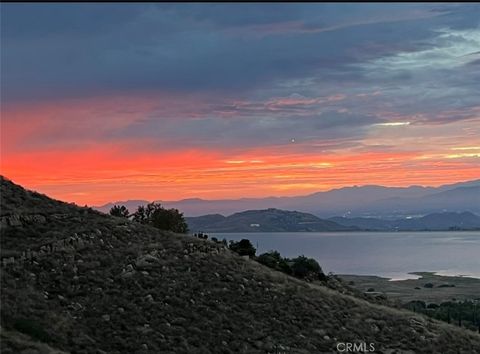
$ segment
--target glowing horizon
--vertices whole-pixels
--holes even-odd
[[[406,187],[411,185],[436,186],[480,178],[480,63],[478,54],[480,35],[479,6],[462,4],[439,7],[434,4],[372,5],[368,8],[351,4],[269,4],[275,16],[261,16],[254,11],[258,4],[219,6],[208,4],[208,14],[195,6],[148,4],[97,4],[89,8],[78,5],[26,5],[4,4],[2,14],[1,174],[19,184],[61,200],[94,206],[127,199],[176,200],[189,198],[218,199],[301,195],[354,185],[376,185]]]

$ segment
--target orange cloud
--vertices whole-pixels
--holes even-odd
[[[115,129],[125,127],[144,117],[145,112],[161,107],[163,112],[177,112],[182,103],[178,99],[170,106],[165,97],[126,98],[111,97],[84,101],[73,101],[18,107],[2,113],[1,173],[16,182],[62,200],[92,205],[125,199],[168,200],[195,197],[214,199],[224,198],[256,197],[306,194],[351,185],[378,184],[389,186],[405,186],[413,184],[437,185],[478,178],[480,171],[477,148],[480,144],[475,133],[466,138],[464,125],[453,123],[447,127],[419,125],[386,128],[372,127],[370,135],[365,137],[361,148],[349,145],[325,149],[324,144],[341,143],[339,139],[299,142],[256,148],[246,145],[242,147],[187,146],[183,140],[173,137],[168,143],[160,144],[155,138],[119,137],[108,139],[102,138]],[[196,99],[181,107],[183,112],[193,117]],[[297,98],[278,103],[287,104],[310,103]],[[387,146],[381,150],[375,146]]]
[[[415,184],[435,185],[477,178],[480,172],[480,168],[470,164],[441,161],[414,163],[415,153],[370,153],[335,155],[297,154],[278,155],[277,151],[269,149],[249,151],[237,156],[230,156],[226,153],[206,150],[183,150],[167,153],[130,152],[128,146],[99,145],[86,150],[67,152],[56,151],[32,153],[19,153],[4,157],[2,163],[2,173],[21,184],[60,199],[85,204],[95,205],[110,201],[130,199],[171,200],[190,197],[221,198],[257,197],[271,195],[298,195],[350,185],[377,184],[396,186]],[[231,161],[245,161],[232,165]]]

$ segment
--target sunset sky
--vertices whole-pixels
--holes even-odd
[[[169,200],[197,197],[207,199],[300,195],[351,185],[378,184],[389,186],[427,185],[432,186],[480,178],[480,4],[411,3],[397,4],[154,4],[1,4],[1,174],[24,186],[62,200],[91,205],[126,199]]]

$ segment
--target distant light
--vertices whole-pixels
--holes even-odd
[[[461,153],[459,154],[450,154],[443,156],[446,158],[452,159],[459,158],[467,158],[471,157],[476,158],[480,158],[480,153]]]
[[[295,139],[293,137],[291,140],[291,143],[295,143]]]
[[[410,125],[410,122],[408,121],[404,122],[393,122],[381,123],[375,124],[373,125],[380,126],[405,126]]]
[[[265,161],[256,159],[254,160],[229,160],[225,161],[225,163],[232,164],[239,164],[250,163],[255,164],[262,163]]]
[[[454,147],[450,149],[452,150],[480,150],[480,146],[469,146],[465,147]]]
[[[316,168],[326,168],[334,166],[330,163],[326,162],[321,162],[319,163],[313,163],[308,165]]]
[[[243,160],[229,160],[227,161],[226,162],[226,163],[233,164],[241,164],[246,162]]]

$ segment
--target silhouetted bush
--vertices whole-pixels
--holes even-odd
[[[288,263],[286,259],[282,257],[278,251],[269,251],[271,252],[264,253],[257,257],[257,261],[262,264],[274,269],[281,271],[287,274],[292,274],[292,270]]]
[[[231,241],[230,242],[229,248],[233,251],[237,253],[242,256],[247,255],[251,257],[255,257],[256,250],[248,239],[241,239],[243,240],[237,242]]]
[[[178,233],[188,233],[188,227],[183,215],[176,209],[166,209],[162,207],[160,203],[151,202],[145,207],[140,205],[137,210],[133,215],[133,221],[151,225],[159,229],[171,231]]]
[[[293,275],[300,278],[314,278],[325,281],[326,277],[317,261],[312,258],[308,258],[303,255],[291,260],[292,264],[291,267]]]
[[[404,306],[407,308],[415,312],[418,312],[426,309],[426,304],[424,301],[418,300],[414,300],[409,302]]]
[[[327,276],[323,272],[320,266],[316,260],[312,258],[308,258],[303,255],[293,259],[283,258],[278,251],[269,251],[258,256],[256,260],[260,263],[268,267],[299,278],[311,281],[314,280],[327,280]]]
[[[198,233],[193,234],[194,237],[207,240],[209,236],[207,235],[209,234],[205,234],[202,232]]]
[[[124,205],[118,206],[120,205],[115,205],[110,209],[109,214],[113,216],[120,217],[128,218],[130,215],[129,211]]]

